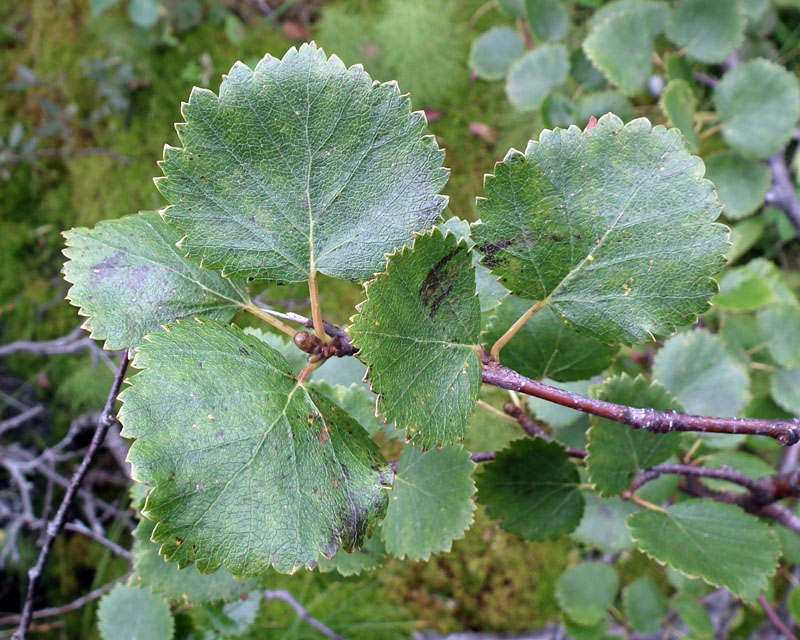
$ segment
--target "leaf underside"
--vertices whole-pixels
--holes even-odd
[[[186,235],[182,245],[191,255],[202,257],[204,266],[220,269],[227,276],[287,282],[305,281],[312,271],[351,281],[366,281],[382,268],[385,254],[411,240],[413,232],[427,229],[439,218],[447,199],[439,194],[449,174],[442,166],[444,156],[432,136],[424,136],[426,121],[423,112],[411,112],[408,96],[401,96],[396,83],[374,83],[360,65],[347,69],[335,55],[329,58],[312,43],[290,49],[281,61],[268,55],[253,70],[238,62],[224,79],[218,96],[205,89],[194,89],[182,112],[186,122],[176,126],[183,148],[166,147],[161,165],[165,177],[157,179],[158,188],[171,204],[162,214]]]
[[[212,573],[222,565],[237,577],[255,577],[271,566],[280,572],[292,572],[302,566],[314,567],[320,555],[330,558],[340,546],[350,550],[360,547],[384,514],[393,473],[362,427],[327,399],[294,379],[286,359],[265,343],[238,329],[207,319],[170,326],[166,332],[148,335],[148,341],[138,349],[132,365],[142,370],[120,396],[123,406],[119,415],[125,437],[135,439],[128,454],[135,480],[153,485],[142,514],[157,523],[151,538],[161,545],[160,554],[182,567],[194,562],[201,573]]]
[[[472,523],[475,506],[472,497],[475,492],[475,485],[471,476],[476,466],[470,459],[470,454],[459,445],[422,452],[417,447],[405,447],[399,459],[395,482],[386,517],[380,529],[387,550],[399,559],[428,560],[432,554],[450,550],[453,541],[463,537],[465,531]]]
[[[577,330],[609,344],[641,342],[670,332],[678,325],[687,324],[707,308],[717,286],[710,276],[720,270],[728,244],[726,227],[713,223],[721,210],[710,182],[703,180],[703,161],[688,154],[679,132],[638,119],[625,125],[610,113],[585,133],[574,126],[566,130],[543,131],[539,142],[530,142],[524,155],[513,149],[486,180],[486,198],[478,202],[481,222],[472,226],[472,235],[486,263],[512,293],[535,300],[544,300]]]
[[[66,296],[87,318],[83,326],[92,333],[93,338],[105,341],[105,349],[118,350],[137,347],[145,335],[179,319],[201,316],[227,321],[246,304],[249,298],[243,284],[223,278],[217,273],[203,269],[194,261],[185,259],[183,253],[175,246],[181,236],[154,212],[142,212],[122,219],[102,221],[93,229],[76,228],[65,232],[66,247],[62,252],[69,258],[63,269],[65,279],[73,285]]]

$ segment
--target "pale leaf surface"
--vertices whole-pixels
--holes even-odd
[[[666,563],[690,577],[700,577],[710,584],[726,588],[747,601],[755,600],[768,587],[768,579],[775,571],[781,551],[777,538],[768,524],[745,512],[738,506],[707,500],[691,499],[668,507],[666,512],[643,510],[632,515],[628,521],[633,537],[640,549],[661,563]]]
[[[768,190],[772,181],[770,171],[766,165],[756,160],[744,158],[733,152],[720,152],[706,158],[706,177],[714,183],[718,197],[723,205],[723,213],[727,218],[738,219],[750,214],[763,205]]]
[[[525,48],[524,39],[513,28],[506,26],[495,26],[474,40],[471,46],[469,61],[470,68],[482,78],[489,80],[498,80],[504,78],[513,62],[523,55]]]
[[[330,558],[340,547],[358,549],[385,512],[392,471],[360,425],[322,395],[296,381],[284,357],[263,342],[236,328],[205,319],[171,326],[166,332],[154,334],[137,350],[132,366],[142,370],[131,381],[132,386],[121,393],[123,436],[134,439],[129,455],[134,480],[153,485],[142,514],[158,523],[151,538],[161,545],[160,554],[182,567],[194,562],[201,573],[212,573],[222,566],[238,577],[258,576],[271,566],[280,572],[291,572],[303,566],[314,566],[320,554]]]
[[[667,26],[667,36],[681,49],[685,49],[690,58],[707,63],[720,63],[737,49],[743,40],[745,19],[739,0],[683,0],[672,9]]]
[[[675,335],[666,342],[656,355],[653,367],[653,377],[676,396],[687,412],[706,416],[729,417],[736,416],[750,401],[749,380],[746,367],[729,354],[719,336],[704,329],[700,329]]]
[[[797,78],[783,67],[773,62],[762,59],[756,59],[733,68],[725,74],[715,89],[714,96],[718,115],[723,126],[722,133],[725,140],[732,149],[747,157],[763,158],[782,149],[795,133],[797,121],[800,116],[800,91]]]
[[[472,478],[475,465],[470,459],[470,454],[458,444],[421,453],[418,447],[406,446],[399,459],[393,491],[390,496],[388,511],[380,530],[387,551],[401,559],[428,560],[432,554],[450,550],[454,540],[461,539],[473,520],[475,484]]]
[[[312,270],[345,280],[364,281],[382,268],[384,254],[412,239],[412,233],[432,226],[447,203],[439,193],[447,180],[447,171],[441,166],[444,155],[431,136],[424,136],[427,121],[421,112],[412,113],[408,96],[402,96],[395,83],[376,84],[359,65],[347,69],[336,56],[329,58],[312,43],[288,51],[281,61],[268,55],[253,70],[238,62],[224,79],[218,96],[206,89],[194,89],[182,111],[186,122],[177,126],[183,148],[166,147],[162,167],[165,176],[156,183],[171,205],[163,211],[165,218],[187,235],[182,245],[191,255],[202,257],[205,266],[221,269],[225,275],[286,282],[304,281]]]
[[[585,561],[566,571],[558,579],[555,593],[557,601],[566,614],[574,622],[581,625],[588,626],[596,624],[605,618],[607,610],[614,603],[619,583],[614,567],[601,561]]]
[[[118,585],[101,599],[97,612],[99,632],[103,640],[137,640],[144,637],[150,640],[172,640],[174,633],[174,620],[167,603],[163,598],[144,589],[122,585]]]
[[[76,228],[63,233],[67,243],[63,253],[69,258],[63,269],[65,279],[73,285],[66,296],[79,310],[80,315],[87,316],[84,326],[97,340],[105,340],[105,347],[111,351],[137,347],[145,335],[179,319],[201,316],[227,321],[250,300],[242,283],[229,280],[212,271],[201,269],[195,261],[185,259],[182,251],[175,247],[181,236],[154,212],[144,212],[115,220],[102,221],[94,229]]]
[[[506,90],[509,100],[514,107],[520,110],[531,110],[538,109],[547,95],[552,91],[563,85],[567,78],[569,71],[569,60],[566,48],[559,44],[544,44],[526,53],[512,64],[507,75]]]
[[[617,116],[606,115],[588,132],[577,129],[543,131],[539,142],[530,142],[524,154],[512,149],[485,182],[486,197],[477,203],[482,222],[472,225],[472,235],[487,264],[513,294],[545,301],[576,330],[607,343],[649,341],[655,335],[664,335],[706,310],[717,285],[710,276],[721,268],[728,245],[726,227],[713,223],[721,210],[710,182],[703,179],[703,162],[687,152],[680,133],[639,118],[624,126]]]

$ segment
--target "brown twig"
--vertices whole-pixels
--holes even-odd
[[[504,405],[503,409],[505,413],[516,420],[528,436],[532,438],[540,438],[548,442],[553,440],[552,436],[545,431],[528,416],[525,411],[510,401]],[[587,457],[588,453],[584,450],[570,447],[565,447],[569,456],[582,459]]]
[[[536,397],[570,408],[625,424],[635,429],[643,429],[655,433],[686,432],[758,435],[771,437],[783,445],[790,445],[800,441],[800,420],[763,420],[757,419],[704,417],[671,412],[663,412],[648,408],[640,409],[584,397],[571,392],[555,388],[525,377],[494,360],[484,351],[482,379],[484,383]]]
[[[79,522],[68,522],[64,524],[64,530],[80,534],[98,543],[107,548],[114,554],[131,562],[133,561],[133,555],[131,552],[94,531],[90,528]],[[48,523],[44,520],[39,519],[21,514],[17,514],[0,507],[0,518],[6,518],[10,520],[19,521],[29,528],[36,530],[47,528]]]
[[[335,640],[346,640],[345,638],[328,627],[319,620],[313,617],[306,608],[295,599],[288,590],[264,590],[264,599],[268,601],[278,600],[287,604],[293,609],[297,616],[313,628],[328,638]]]
[[[44,406],[40,405],[36,405],[9,419],[0,421],[0,435],[7,431],[14,429],[23,425],[34,418],[46,413]]]
[[[97,452],[103,443],[107,431],[113,423],[112,411],[128,365],[127,351],[122,356],[118,370],[90,445],[80,465],[73,475],[54,519],[47,525],[46,534],[37,562],[28,572],[29,582],[18,629],[12,636],[12,640],[23,640],[27,637],[39,584],[56,538],[65,525],[67,514],[77,494],[81,484]]]

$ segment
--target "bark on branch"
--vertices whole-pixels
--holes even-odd
[[[589,398],[567,391],[552,387],[525,377],[494,360],[484,351],[482,379],[484,383],[536,397],[570,408],[625,424],[635,429],[643,429],[655,433],[685,432],[757,435],[770,437],[785,446],[794,444],[800,440],[800,420],[766,420],[743,418],[724,418],[704,417],[671,412],[663,412],[648,408],[640,409]]]

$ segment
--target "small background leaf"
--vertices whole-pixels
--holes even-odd
[[[528,377],[535,379],[550,378],[560,381],[584,380],[603,371],[610,365],[618,351],[618,347],[606,345],[590,337],[579,334],[571,329],[549,308],[544,308],[529,320],[501,352],[501,363]],[[504,300],[496,310],[488,329],[484,335],[484,342],[488,347],[495,343],[535,302],[511,296]]]
[[[586,626],[597,624],[604,619],[608,609],[614,602],[618,587],[618,578],[612,566],[601,561],[591,561],[581,563],[562,574],[559,579],[556,586],[556,597],[560,606],[564,611],[575,623]]]
[[[450,550],[453,541],[462,537],[473,520],[475,485],[471,477],[476,465],[470,459],[470,454],[458,444],[440,449],[433,449],[424,453],[415,447],[405,447],[398,462],[394,488],[390,498],[387,516],[381,527],[381,535],[388,551],[400,559],[428,560],[432,554]]]
[[[781,66],[763,59],[756,59],[733,68],[725,74],[715,89],[714,96],[718,115],[723,126],[722,131],[724,139],[732,149],[747,157],[763,158],[783,148],[795,132],[797,120],[800,115],[800,90],[797,78]]]
[[[136,640],[140,638],[151,640],[172,640],[174,632],[174,621],[167,602],[160,596],[139,588],[118,585],[102,598],[98,610],[98,627],[103,640]]]
[[[662,563],[666,563],[692,577],[700,577],[710,584],[727,588],[733,593],[750,602],[767,588],[768,579],[776,571],[780,548],[776,537],[769,525],[736,506],[713,501],[692,499],[668,507],[666,512],[644,510],[633,514],[628,521],[633,537],[640,549]]]
[[[486,506],[487,515],[501,521],[499,526],[508,531],[522,536],[527,540],[546,540],[572,531],[578,526],[583,513],[584,501],[579,488],[579,475],[562,445],[538,438],[515,441],[506,449],[498,453],[495,460],[484,466],[477,480],[479,501]]]
[[[565,83],[569,72],[569,62],[567,50],[563,45],[551,44],[546,44],[529,51],[511,65],[507,77],[506,90],[509,100],[514,107],[520,110],[531,110],[538,109],[547,95]]]

